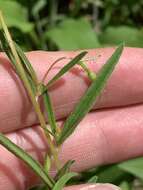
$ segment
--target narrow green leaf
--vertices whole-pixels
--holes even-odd
[[[48,82],[47,87],[51,86],[51,85],[55,82],[68,71],[74,66],[79,63],[79,62],[87,53],[88,52],[83,52],[81,53],[74,58],[60,70],[52,79]]]
[[[47,89],[42,95],[43,97],[45,107],[48,117],[48,121],[51,127],[52,133],[55,134],[56,132],[57,127],[55,115],[53,109],[53,108],[50,97]]]
[[[17,74],[20,75],[19,70],[17,66],[16,62],[11,51],[11,47],[10,49],[8,42],[7,44],[7,39],[3,30],[4,29],[1,29],[0,34],[1,47],[2,51],[4,51],[8,57],[11,62],[11,63],[13,67],[16,71]]]
[[[59,180],[62,176],[69,172],[71,165],[76,161],[72,160],[68,160],[70,161],[67,161],[64,165],[58,172],[55,177],[55,181]]]
[[[37,81],[36,74],[30,63],[26,57],[23,52],[18,45],[14,42],[15,46],[16,46],[16,50],[19,56],[20,56],[21,62],[25,71],[25,73],[32,89],[34,94],[36,94],[37,89],[36,86]],[[19,68],[14,58],[8,43],[7,44],[7,40],[4,33],[2,32],[4,31],[0,32],[0,39],[2,43],[1,44],[2,48],[7,55],[11,62],[14,68],[21,79],[22,79],[19,71]]]
[[[49,171],[51,167],[51,161],[49,156],[47,152],[45,159],[44,160],[44,168],[46,173],[49,173]]]
[[[0,36],[1,46],[1,50],[5,52],[8,57],[11,61],[13,67],[16,71],[17,75],[18,74],[18,70],[16,66],[16,63],[12,55],[10,48],[6,45],[6,41],[4,37],[4,36],[0,30]]]
[[[47,174],[45,172],[42,168],[42,166],[35,160],[23,150],[19,147],[6,137],[2,134],[0,132],[0,144],[1,144],[11,152],[14,154],[26,163],[38,176],[42,179],[45,184],[46,184],[51,188],[53,187],[54,183],[53,179],[51,179],[51,177]]]
[[[28,80],[32,90],[35,96],[37,95],[37,87],[35,83],[32,79],[30,75],[28,74],[30,73],[25,72],[25,74]],[[22,81],[22,79],[19,74],[19,79],[20,77]],[[24,68],[24,67],[23,66],[23,68]]]
[[[79,123],[90,110],[95,103],[95,102],[97,98],[100,94],[106,83],[108,79],[115,67],[115,66],[117,63],[123,50],[123,44],[121,44],[116,50],[106,63],[101,69],[97,75],[95,80],[88,89],[77,105],[75,109],[67,119],[64,124],[63,129],[57,143],[60,144],[71,134]]]
[[[124,179],[128,179],[126,178],[130,179],[131,181],[130,177],[131,179],[131,176],[127,174],[128,173],[120,169],[119,168],[116,164],[114,164],[112,165],[104,166],[99,168],[99,170],[93,175],[97,175],[98,177],[98,183],[112,183],[114,184]]]
[[[72,172],[64,175],[58,180],[53,188],[53,190],[63,190],[63,188],[69,180],[73,177],[77,176],[79,174]]]
[[[37,83],[38,81],[36,74],[31,64],[27,58],[22,50],[17,43],[14,42],[15,47],[19,56],[21,59],[23,65],[27,70],[27,71],[31,77],[34,82]]]

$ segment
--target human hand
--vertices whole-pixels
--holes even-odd
[[[75,171],[80,171],[100,165],[114,163],[130,158],[143,155],[143,150],[142,143],[143,137],[142,123],[143,125],[142,114],[143,90],[141,87],[143,83],[143,55],[143,49],[125,48],[120,60],[107,85],[95,107],[96,108],[101,108],[100,110],[94,109],[94,111],[88,114],[75,131],[64,143],[60,151],[60,158],[63,163],[70,158],[76,161],[72,169]],[[0,117],[0,131],[6,133],[8,137],[39,160],[42,161],[44,153],[47,148],[44,138],[40,129],[32,107],[22,86],[20,81],[12,70],[8,61],[1,53],[0,58],[0,86],[1,91],[0,98],[0,106],[1,110]],[[56,117],[60,120],[59,123],[68,115],[84,92],[87,88],[89,82],[83,74],[78,69],[74,69],[67,74],[56,84],[52,87],[50,91],[56,112]],[[20,160],[1,146],[0,149],[0,190],[25,190],[29,187],[37,183],[38,179]],[[66,52],[32,52],[27,54],[40,79],[42,78],[50,64],[60,57],[71,57],[75,55],[74,51],[70,53]],[[96,71],[102,66],[111,55],[114,50],[110,48],[103,49],[91,50],[88,55],[88,57],[92,57],[100,55],[95,62],[90,64],[89,67]],[[102,190],[115,189],[115,186],[109,185],[101,185],[91,185],[89,189],[88,185],[76,186],[65,188],[69,190],[80,189],[84,190],[88,189]],[[53,69],[49,76],[57,72],[57,69]],[[64,60],[58,64],[58,66],[63,64],[68,60]]]

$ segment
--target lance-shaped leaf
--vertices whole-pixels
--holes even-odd
[[[16,63],[11,52],[11,50],[8,43],[6,43],[7,41],[6,42],[6,37],[4,32],[3,29],[1,29],[0,34],[0,43],[1,41],[0,46],[1,50],[5,52],[10,60],[12,60],[12,64],[14,68],[15,69],[16,69],[17,74],[18,72],[18,71],[16,67]]]
[[[28,59],[27,58],[22,50],[17,43],[14,42],[14,44],[18,54],[21,59],[22,63],[26,70],[29,74],[31,78],[35,83],[36,85],[38,82],[38,81],[35,71],[32,66]]]
[[[36,74],[30,63],[18,45],[17,46],[15,42],[12,42],[15,44],[16,50],[18,54],[26,74],[28,80],[32,90],[35,95],[37,90],[36,86],[36,82],[37,84],[38,82],[36,75]],[[18,68],[17,63],[14,57],[10,47],[9,46],[8,42],[7,44],[7,39],[4,32],[3,33],[3,29],[0,33],[1,47],[7,55],[8,56],[10,60],[12,65],[16,71],[20,78],[21,78],[21,77],[19,70],[19,66]]]
[[[53,135],[56,133],[57,127],[55,115],[53,109],[52,103],[47,89],[46,88],[46,92],[45,90],[43,94],[42,94],[44,102],[45,107],[48,117],[48,121],[50,125]]]
[[[87,53],[88,52],[83,52],[81,53],[74,58],[60,70],[52,79],[48,82],[47,87],[51,86],[51,85],[55,82],[68,71],[74,66],[79,63],[79,62]]]
[[[71,172],[72,173],[68,173],[64,175],[58,180],[53,188],[53,190],[63,190],[63,188],[68,181],[72,178],[78,175],[77,173]]]
[[[46,184],[51,188],[53,187],[54,183],[53,179],[51,179],[51,177],[47,174],[46,173],[42,168],[42,167],[39,162],[38,162],[32,158],[32,157],[19,147],[6,137],[2,134],[0,132],[0,144],[1,144],[11,152],[13,153],[27,164],[38,176],[42,179],[45,184]]]
[[[115,66],[117,63],[123,50],[123,44],[121,44],[116,50],[106,63],[101,69],[97,75],[95,80],[90,86],[75,108],[75,109],[67,119],[64,124],[62,131],[57,143],[60,144],[72,133],[79,123],[90,110],[95,103],[95,102],[97,98],[100,94],[113,70],[114,70]]]
[[[32,66],[27,66],[26,67],[24,59],[22,62],[21,58],[18,53],[16,48],[15,47],[15,43],[13,41],[9,32],[6,24],[1,11],[0,12],[0,26],[2,27],[2,31],[0,35],[1,44],[9,58],[10,58],[12,64],[16,70],[18,75],[19,75],[22,80],[28,89],[29,93],[34,95],[33,91],[34,92],[36,88],[35,86],[35,83],[31,77],[29,72],[32,68]],[[29,65],[30,65],[30,63],[26,64]],[[27,68],[30,68],[29,71]],[[26,71],[28,70],[28,72]]]
[[[49,155],[47,154],[49,153],[47,153],[44,160],[44,169],[46,173],[49,173],[49,171],[51,167],[51,160]]]

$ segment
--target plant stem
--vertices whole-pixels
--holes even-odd
[[[42,127],[42,128],[46,128],[46,123],[43,115],[40,109],[40,107],[38,101],[36,101],[36,98],[32,90],[28,80],[26,76],[25,72],[20,59],[18,55],[13,42],[10,34],[8,30],[2,15],[2,13],[0,10],[0,18],[1,24],[3,29],[11,50],[14,57],[17,63],[17,68],[19,72],[26,89],[30,97],[32,103],[39,119],[40,123]],[[53,143],[51,138],[48,132],[45,129],[45,136],[46,134],[48,144],[50,148],[51,154],[52,154],[57,168],[58,168],[59,170],[60,166],[59,162],[56,148]]]

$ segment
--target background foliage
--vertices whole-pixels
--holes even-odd
[[[69,0],[4,0],[0,0],[0,7],[3,11],[5,15],[7,23],[10,28],[14,38],[25,50],[37,49],[54,50],[62,49],[67,50],[76,49],[93,48],[102,46],[118,44],[122,41],[125,41],[127,46],[132,46],[143,47],[143,29],[142,25],[143,15],[143,0],[125,0]]]
[[[72,50],[88,48],[93,48],[119,44],[120,42],[125,41],[126,46],[137,47],[143,47],[143,0],[76,0],[0,0],[0,8],[3,12],[13,37],[16,42],[22,46],[24,50],[42,49],[47,50]],[[114,165],[95,168],[82,173],[81,177],[74,183],[96,182],[104,182],[113,183],[122,187],[123,190],[127,190],[136,189],[140,187],[143,188],[143,158],[139,158]]]

